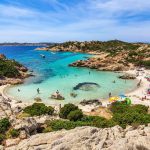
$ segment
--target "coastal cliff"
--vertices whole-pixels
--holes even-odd
[[[142,65],[146,67],[150,67],[150,44],[140,43],[129,43],[121,41],[115,40],[111,41],[103,42],[99,41],[81,42],[74,41],[76,42],[67,42],[60,44],[56,44],[52,46],[46,47],[37,50],[42,50],[61,51],[81,52],[85,53],[94,54],[94,56],[85,60],[78,60],[78,61],[71,64],[70,65],[70,66],[79,67],[87,67],[93,69],[103,70],[110,71],[122,71],[132,69],[136,67],[136,66],[140,66]]]
[[[23,78],[24,79],[29,76],[31,76],[27,73],[28,69],[26,67],[19,63],[14,60],[7,59],[3,54],[0,54],[0,85],[11,84],[19,84],[23,82]]]

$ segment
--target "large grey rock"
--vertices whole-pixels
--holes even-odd
[[[5,118],[7,118],[11,116],[13,112],[12,111],[9,101],[8,101],[4,98],[1,96],[0,97],[0,119]]]
[[[35,119],[31,117],[28,118],[18,119],[17,119],[12,122],[12,124],[14,128],[14,129],[21,130],[25,130],[30,136],[31,132],[33,134],[34,132],[35,134],[38,127],[38,125]]]
[[[57,132],[45,133],[34,135],[27,139],[21,141],[18,145],[10,147],[7,147],[6,150],[58,150],[107,150],[131,150],[129,149],[136,150],[145,149],[149,150],[150,148],[150,137],[149,135],[150,131],[150,127],[146,127],[137,129],[133,129],[128,131],[123,130],[120,126],[116,126],[115,127],[102,129],[93,127],[79,127],[68,131],[64,130],[58,131]],[[141,135],[141,131],[147,132],[146,133],[145,135]]]

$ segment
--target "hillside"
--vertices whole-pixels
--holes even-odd
[[[55,44],[54,46],[50,46],[43,50],[62,51],[82,52],[86,53],[95,54],[96,54],[96,57],[93,57],[88,59],[84,61],[78,61],[70,65],[72,66],[87,67],[95,69],[102,70],[119,71],[131,69],[135,67],[135,66],[139,66],[143,65],[146,67],[150,67],[150,44],[140,43],[129,43],[121,41],[116,40],[112,40],[112,41],[103,42],[99,41],[81,42],[76,42],[78,41],[72,42],[67,42],[60,44]]]

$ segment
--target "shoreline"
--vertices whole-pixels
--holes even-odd
[[[143,100],[142,102],[141,98],[145,96],[145,93],[146,89],[150,87],[150,83],[146,80],[145,75],[146,77],[146,74],[150,74],[150,70],[145,70],[145,73],[143,73],[143,75],[137,77],[136,80],[140,81],[141,80],[142,80],[141,85],[142,86],[138,87],[135,89],[129,92],[128,92],[124,94],[132,100],[132,104],[141,104],[143,105],[150,106],[150,96],[147,96],[147,99],[149,100]],[[10,95],[8,95],[6,91],[7,91],[7,89],[12,85],[8,84],[6,85],[4,85],[0,86],[0,93],[5,99],[10,100],[12,101],[10,103],[12,107],[18,106],[18,104],[27,106],[32,104],[35,102],[33,101],[32,103],[28,102],[25,102],[21,100],[21,101],[16,99]],[[86,112],[88,112],[95,108],[97,107],[94,105],[89,105],[83,106],[80,104],[78,104],[79,108]],[[108,99],[101,99],[102,105],[103,107],[107,107],[108,103],[109,105],[110,103]],[[127,73],[134,74],[136,73],[136,70],[130,70],[128,71],[123,71],[123,73]],[[59,106],[57,105],[53,106],[57,108]]]
[[[149,83],[145,77],[147,74],[150,74],[150,70],[145,70],[143,74],[143,75],[138,76],[137,78],[140,82],[141,79],[142,83],[141,81],[141,86],[139,87],[135,90],[126,94],[127,96],[131,98],[133,104],[142,104],[148,106],[150,106],[150,95],[147,95],[146,91],[149,87],[150,89],[150,81]],[[145,98],[142,102],[142,98],[145,97],[146,95],[146,100]],[[128,71],[128,73],[133,73],[130,71]]]

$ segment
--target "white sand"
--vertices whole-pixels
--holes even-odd
[[[8,88],[12,85],[8,84],[6,85],[0,86],[0,93],[7,101],[8,99],[8,101],[10,104],[12,108],[14,108],[18,106],[22,107],[26,107],[27,106],[31,104],[29,103],[27,103],[23,102],[23,103],[16,100],[11,96],[6,93],[7,88]]]
[[[143,74],[138,76],[137,78],[139,81],[142,80],[141,85],[140,87],[135,90],[131,92],[126,94],[126,96],[130,97],[132,101],[132,104],[142,104],[148,106],[150,106],[150,94],[149,97],[146,93],[146,91],[149,87],[150,89],[150,82],[146,80],[148,79],[145,78],[146,75],[147,77],[147,74],[150,74],[150,70],[145,70]],[[133,71],[129,71],[129,73],[134,73],[134,75],[136,71],[135,70]],[[145,97],[146,95],[146,100],[143,100],[142,102],[142,97]]]

